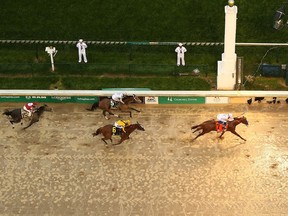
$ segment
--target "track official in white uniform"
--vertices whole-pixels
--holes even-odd
[[[86,50],[87,46],[85,42],[83,42],[83,39],[79,39],[79,41],[76,45],[77,49],[78,47],[79,62],[80,64],[82,61],[82,57],[83,55],[83,59],[85,63],[87,63]]]
[[[185,66],[185,62],[184,55],[186,51],[187,53],[187,50],[183,45],[182,43],[179,43],[179,45],[175,50],[175,51],[177,54],[177,66],[180,66],[181,62],[183,66]]]

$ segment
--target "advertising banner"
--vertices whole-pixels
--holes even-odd
[[[205,97],[188,97],[190,96],[185,97],[175,96],[168,97],[160,96],[162,97],[158,97],[158,100],[159,104],[205,104]]]
[[[158,97],[152,96],[147,96],[149,97],[145,97],[145,104],[158,104]]]
[[[0,96],[0,102],[29,102],[48,103],[93,103],[99,101],[99,97],[97,96]]]
[[[228,104],[229,102],[229,98],[227,97],[206,97],[206,102],[204,103],[209,104]]]

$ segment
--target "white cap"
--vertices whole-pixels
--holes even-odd
[[[83,39],[79,39],[79,42],[83,42]]]
[[[179,46],[182,46],[184,44],[180,43],[179,42]]]

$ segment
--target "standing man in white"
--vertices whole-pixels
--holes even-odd
[[[83,39],[79,39],[78,43],[76,45],[77,49],[78,47],[79,62],[80,64],[82,61],[82,57],[83,55],[83,59],[86,64],[87,62],[86,51],[87,45],[84,41],[83,43]]]
[[[175,51],[177,54],[177,66],[180,66],[181,62],[184,67],[185,65],[184,53],[188,50],[182,45],[184,44],[180,43],[179,43],[179,45],[175,50]]]

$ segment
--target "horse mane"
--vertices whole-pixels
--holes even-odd
[[[45,104],[41,106],[37,108],[38,109],[34,112],[36,112],[40,115],[45,111],[45,107],[47,107],[47,105]]]
[[[130,95],[129,96],[125,96],[123,99],[123,100],[127,99],[125,100],[130,99],[131,99],[135,97]]]
[[[131,128],[133,126],[138,125],[136,124],[131,124],[125,127],[126,128]]]
[[[123,97],[123,101],[126,105],[126,103],[130,103],[134,101],[135,99],[134,100],[135,96],[136,95],[130,96],[131,95],[127,96],[124,98]]]
[[[239,117],[234,117],[235,120],[240,120],[244,118],[245,118],[245,116],[241,116]]]

